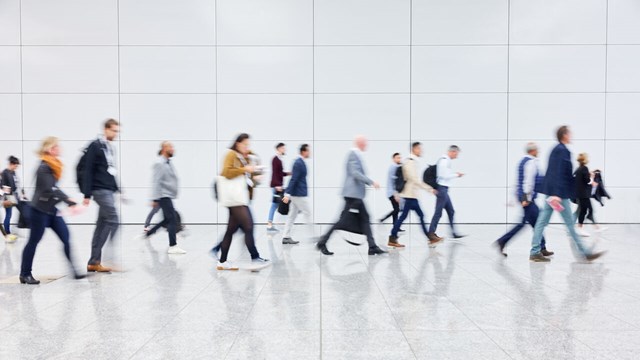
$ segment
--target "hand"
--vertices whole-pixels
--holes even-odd
[[[462,177],[466,174],[459,172],[457,172],[457,176],[460,177]]]
[[[157,201],[153,201],[151,204],[151,205],[153,208],[157,208],[159,206],[159,202]]]
[[[556,202],[560,202],[563,200],[560,197],[556,196],[550,196],[549,199],[551,201]]]
[[[394,200],[399,203],[400,202],[400,198],[396,193],[394,196]]]
[[[521,204],[523,207],[526,207],[530,205],[530,202],[528,201],[522,201]]]
[[[594,181],[593,183],[592,181],[592,187],[597,187],[599,184],[598,183]]]
[[[243,169],[245,172],[254,173],[256,171],[256,167],[252,165],[248,165],[243,168]]]
[[[285,197],[282,198],[282,202],[286,204],[290,203],[289,202],[289,198],[285,196]]]
[[[275,189],[277,192],[281,192],[283,189],[284,188],[280,186],[276,186],[278,187],[275,187]]]
[[[82,203],[85,206],[89,206],[90,203],[90,199],[86,198],[85,198]]]
[[[2,202],[3,206],[3,207],[8,208],[12,206],[12,202],[11,202],[7,200],[6,200]]]
[[[438,192],[434,187],[431,191],[433,195],[437,195],[438,193]]]
[[[378,182],[374,181],[372,184],[372,185],[375,189],[379,189],[380,188],[380,184]]]

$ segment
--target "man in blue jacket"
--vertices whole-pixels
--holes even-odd
[[[543,230],[548,224],[553,212],[552,205],[558,209],[563,208],[559,211],[578,250],[585,259],[589,261],[595,260],[604,254],[604,252],[594,253],[585,247],[580,238],[575,231],[570,199],[574,197],[575,187],[575,181],[573,177],[573,171],[570,150],[565,146],[571,142],[571,134],[567,126],[562,126],[557,131],[557,138],[559,142],[552,151],[550,155],[546,174],[543,183],[541,193],[547,194],[547,200],[544,207],[537,220],[534,231],[530,256],[530,260],[536,262],[548,262],[551,260],[542,254],[541,242],[543,237]]]
[[[291,232],[296,218],[299,213],[303,213],[310,224],[311,216],[310,207],[307,200],[308,194],[307,176],[308,172],[305,160],[310,157],[311,152],[308,144],[303,144],[300,148],[300,156],[294,162],[291,173],[291,178],[286,189],[285,194],[282,200],[285,204],[291,202],[290,207],[289,216],[286,223],[282,241],[283,244],[297,244],[300,242],[291,239]]]

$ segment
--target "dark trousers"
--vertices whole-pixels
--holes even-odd
[[[260,257],[257,249],[255,245],[254,232],[254,224],[251,212],[248,206],[237,206],[229,208],[229,217],[226,231],[223,238],[222,242],[213,249],[215,249],[220,245],[221,253],[220,262],[226,262],[234,233],[240,229],[245,233],[245,244],[253,260]]]
[[[26,276],[31,275],[33,261],[35,254],[36,248],[43,236],[46,228],[51,228],[56,234],[62,242],[64,247],[64,254],[72,265],[71,252],[69,240],[69,232],[67,226],[62,217],[48,214],[34,208],[31,210],[31,229],[29,239],[23,251],[21,270],[20,276]]]
[[[9,207],[5,208],[5,213],[4,224],[4,229],[6,233],[10,234],[10,222],[11,220],[13,207]]]
[[[164,226],[166,227],[169,237],[169,245],[173,246],[177,245],[176,235],[177,233],[177,227],[176,214],[171,198],[166,197],[159,199],[159,206],[163,213],[164,218],[163,221],[156,225],[151,229],[147,232],[147,236],[151,236],[159,229]]]
[[[394,224],[394,226],[391,232],[391,236],[396,237],[398,236],[399,229],[408,216],[410,211],[415,211],[419,218],[422,229],[426,236],[428,233],[424,219],[424,214],[421,208],[417,199],[405,198],[405,203],[403,209],[402,214],[398,220]]]
[[[456,233],[454,226],[454,217],[455,211],[452,204],[451,200],[448,194],[448,187],[444,186],[439,186],[437,190],[436,198],[437,197],[435,209],[433,217],[430,224],[429,231],[431,233],[435,233],[442,214],[443,209],[446,211],[448,216],[450,225],[453,233]]]
[[[391,216],[394,224],[397,222],[400,209],[400,205],[398,201],[397,202],[394,196],[390,196],[389,199],[392,205],[393,209],[393,211],[392,211],[383,217],[380,221],[383,222]]]
[[[359,227],[367,239],[370,248],[377,247],[372,232],[370,224],[370,217],[368,212],[362,199],[345,197],[345,205],[338,222],[333,225],[325,235],[323,235],[317,245],[325,245],[333,232],[334,230],[347,229],[352,227],[347,223],[350,218],[348,215],[352,209],[358,211],[358,215],[357,218],[359,222]]]
[[[515,226],[507,233],[496,241],[503,247],[528,223],[534,229],[538,218],[539,213],[539,209],[535,202],[531,202],[528,206],[524,207],[523,206],[524,214],[521,222]],[[541,249],[544,250],[546,249],[546,241],[543,235],[541,242]]]
[[[101,263],[102,249],[108,239],[113,239],[119,227],[119,220],[115,205],[114,191],[108,190],[104,190],[94,190],[93,193],[94,200],[99,206],[98,218],[96,224],[96,228],[92,240],[92,244],[91,257],[88,263],[90,265],[97,265]]]
[[[595,223],[594,217],[593,210],[590,198],[579,198],[578,201],[578,221],[580,225],[584,224],[585,217],[593,223]]]

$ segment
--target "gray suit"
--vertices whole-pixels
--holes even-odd
[[[364,167],[361,159],[356,150],[352,150],[348,156],[346,167],[346,176],[342,192],[345,201],[345,205],[338,222],[334,224],[326,234],[322,236],[318,244],[320,247],[326,244],[334,230],[356,231],[366,236],[370,248],[376,248],[377,246],[373,237],[370,224],[370,217],[363,201],[366,193],[365,186],[373,184],[373,181],[365,175]]]
[[[370,185],[374,182],[370,178],[366,176],[363,164],[359,154],[356,153],[356,150],[351,150],[348,156],[346,166],[346,177],[345,179],[342,193],[343,197],[362,199],[364,199],[366,193],[365,186]]]

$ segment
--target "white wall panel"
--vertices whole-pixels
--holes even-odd
[[[640,68],[638,64],[640,61],[640,45],[630,46],[609,46],[607,54],[607,91],[628,92],[640,92]]]
[[[22,141],[22,129],[21,96],[18,94],[0,94],[0,122],[2,124],[2,130],[0,130],[0,140],[13,140]]]
[[[607,139],[637,139],[640,132],[640,101],[640,93],[608,93],[607,97],[606,122],[606,135]]]
[[[215,2],[207,0],[183,0],[179,1],[163,0],[119,0],[120,42],[125,45],[215,45]]]
[[[315,113],[314,126],[314,135],[316,140],[352,140],[357,134],[366,134],[370,140],[403,140],[408,138],[410,130],[410,112],[409,102],[411,97],[407,94],[320,94],[315,96],[314,109]]]
[[[479,47],[467,46],[427,46],[423,47],[414,47],[412,54],[412,92],[507,92],[507,46],[483,46]]]
[[[44,46],[42,47],[26,47],[22,48],[23,82],[23,92],[28,93],[118,93],[118,48],[107,46],[73,46],[58,47]]]
[[[608,0],[608,44],[640,44],[640,22],[637,21],[640,17],[640,2],[633,0]]]
[[[446,1],[434,0],[413,0],[412,22],[413,26],[413,32],[412,37],[414,45],[449,45],[454,44],[458,45],[481,44],[507,44],[508,34],[508,0],[471,1],[465,0],[450,0]]]
[[[4,0],[0,2],[0,45],[20,45],[20,0]]]
[[[315,43],[319,45],[408,45],[410,41],[410,23],[411,13],[409,0],[316,0],[314,13]]]
[[[0,49],[0,80],[0,92],[5,93],[17,93],[22,90],[21,83],[21,62],[20,47],[16,46],[2,46]]]
[[[216,91],[215,60],[215,48],[211,47],[122,47],[120,55],[120,70],[121,92],[126,93],[212,93]]]
[[[219,45],[313,45],[313,0],[219,0],[217,4],[218,18],[218,37]]]
[[[610,187],[640,187],[640,183],[638,180],[640,177],[640,167],[634,166],[630,159],[640,152],[640,140],[619,141],[609,140],[606,145],[606,161],[607,167],[605,175],[605,184]]]
[[[214,94],[128,94],[120,96],[120,106],[121,136],[123,140],[216,140],[216,98]]]

